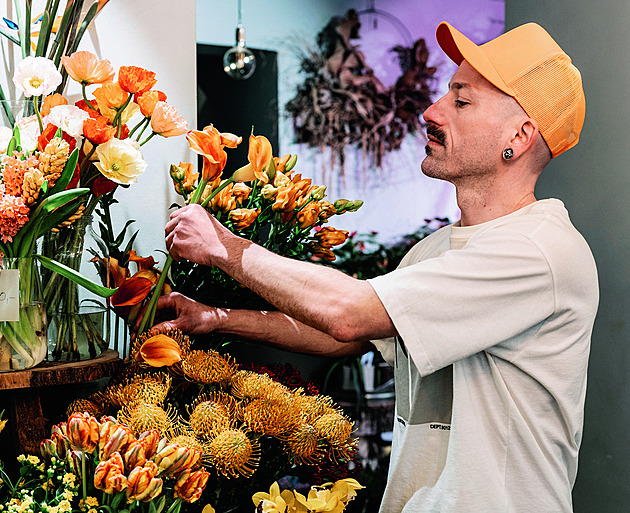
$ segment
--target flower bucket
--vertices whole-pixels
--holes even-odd
[[[47,270],[43,271],[45,285],[43,293],[49,321],[48,338],[48,352],[50,361],[78,361],[96,358],[108,348],[108,342],[105,334],[106,318],[106,306],[101,298],[90,294],[75,283],[54,272]],[[42,245],[42,253],[75,270],[79,271],[84,260],[84,251],[86,228],[91,224],[92,216],[83,216],[66,226],[45,235]]]
[[[1,258],[0,263],[0,371],[12,371],[28,369],[43,361],[47,352],[47,329],[46,314],[43,302],[39,268],[33,258]]]

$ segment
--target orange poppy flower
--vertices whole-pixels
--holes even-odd
[[[115,70],[108,60],[99,60],[93,53],[86,51],[78,51],[69,56],[62,56],[62,63],[66,71],[71,78],[76,81],[83,84],[90,84],[111,82],[115,74]]]
[[[153,367],[171,366],[180,361],[181,361],[181,351],[177,342],[172,338],[162,334],[158,334],[145,341],[139,349],[136,355],[136,361],[145,363]]]
[[[55,93],[46,97],[43,102],[41,107],[40,112],[42,116],[47,116],[52,108],[61,105],[67,105],[68,101],[59,93]]]
[[[75,102],[75,106],[76,106],[86,112],[92,117],[97,117],[101,115],[99,109],[98,102],[95,100],[88,100],[87,103],[84,99]],[[90,106],[94,107],[92,109],[88,105],[88,101]]]
[[[133,94],[141,94],[151,89],[156,83],[155,73],[136,66],[124,66],[119,69],[118,82],[123,90]]]
[[[94,145],[99,145],[104,143],[115,137],[117,130],[116,128],[108,124],[107,118],[100,116],[96,119],[91,117],[84,121],[83,126],[83,132],[85,137]]]
[[[221,134],[215,130],[202,131],[192,130],[186,136],[191,149],[195,152],[203,156],[203,160],[202,179],[207,182],[212,181],[220,176],[227,162],[227,155],[221,144]]]
[[[49,123],[44,130],[41,135],[38,136],[38,151],[43,152],[48,144],[55,136],[59,127]],[[62,131],[62,137],[69,145],[69,154],[73,151],[76,146],[76,139],[65,132]]]
[[[99,109],[102,115],[106,116],[111,122],[116,114],[117,110],[121,108],[127,101],[129,93],[122,88],[117,82],[110,82],[104,84],[95,90],[94,90],[93,94],[97,101]]]
[[[163,92],[156,90],[148,91],[141,94],[135,96],[135,101],[139,106],[142,113],[144,117],[151,117],[156,106],[158,102],[162,102],[166,101],[167,97]]]
[[[153,132],[154,132],[164,137],[171,137],[181,135],[187,132],[189,126],[182,116],[179,116],[177,110],[174,106],[170,105],[162,101],[158,101],[151,117],[151,125]]]

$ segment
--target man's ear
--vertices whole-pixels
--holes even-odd
[[[508,138],[508,142],[506,144],[506,148],[511,148],[514,153],[513,160],[515,160],[528,151],[534,144],[537,139],[539,132],[537,121],[527,117],[523,117],[518,123],[515,129],[513,129]]]

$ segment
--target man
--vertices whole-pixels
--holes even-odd
[[[540,26],[527,23],[479,47],[445,22],[437,28],[437,42],[458,67],[446,94],[425,112],[428,140],[422,171],[429,176],[453,182],[462,218],[456,225],[441,229],[414,247],[394,273],[363,282],[320,266],[284,259],[230,233],[197,205],[175,211],[166,227],[168,251],[175,257],[218,266],[278,307],[277,313],[212,309],[175,294],[161,299],[160,307],[173,309],[176,318],[155,328],[179,328],[192,333],[223,331],[298,351],[336,355],[362,353],[371,340],[395,369],[397,401],[391,464],[381,512],[570,512],[582,428],[588,354],[598,299],[597,273],[590,249],[572,225],[560,200],[536,200],[533,187],[548,161],[577,144],[586,109],[579,73],[567,55]]]

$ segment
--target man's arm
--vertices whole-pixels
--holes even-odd
[[[351,277],[331,268],[282,257],[232,233],[198,205],[191,205],[173,213],[166,227],[166,244],[172,256],[177,260],[184,258],[203,265],[218,266],[237,280],[264,298],[290,317],[329,335],[335,340],[343,342],[364,341],[394,336],[397,332],[383,305],[369,283]]]
[[[162,322],[152,328],[152,333],[158,333],[168,329],[180,329],[186,333],[195,334],[217,332],[234,334],[253,341],[259,341],[271,346],[296,352],[335,357],[362,354],[370,350],[372,345],[367,342],[341,342],[278,311],[269,312],[215,308],[198,303],[178,293],[174,293],[159,297],[158,309],[162,312],[170,311],[175,319]]]

